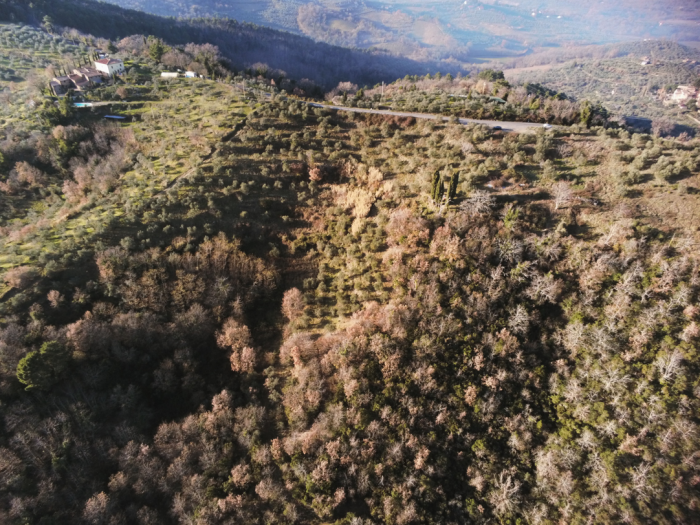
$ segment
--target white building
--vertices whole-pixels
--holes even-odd
[[[197,76],[197,74],[195,72],[191,71],[186,71],[185,76],[187,78],[196,78]]]
[[[688,86],[680,85],[676,90],[671,96],[671,101],[681,104],[692,98],[697,98],[699,94],[697,89],[692,86]]]
[[[179,73],[175,72],[161,72],[161,77],[164,78],[177,78],[179,77]]]
[[[123,61],[118,59],[110,58],[104,58],[99,60],[95,61],[95,69],[110,77],[113,75],[120,75],[125,73],[125,69]]]

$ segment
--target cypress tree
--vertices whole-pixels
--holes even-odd
[[[431,190],[431,196],[434,201],[437,202],[439,198],[439,189],[442,185],[442,183],[439,170],[436,170],[433,176]]]
[[[450,201],[456,198],[458,184],[459,182],[459,171],[455,171],[450,181],[448,197]]]
[[[434,199],[437,204],[439,204],[444,194],[444,187],[443,182],[444,181],[440,180],[437,188],[437,192]]]

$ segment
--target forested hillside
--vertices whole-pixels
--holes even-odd
[[[309,38],[246,23],[240,23],[233,19],[209,18],[177,20],[124,9],[107,3],[90,0],[69,0],[58,2],[39,0],[29,3],[18,0],[0,0],[0,21],[23,22],[40,25],[44,16],[50,16],[55,27],[66,26],[97,37],[115,39],[137,34],[153,35],[166,40],[172,45],[181,46],[190,42],[216,45],[234,68],[238,70],[257,64],[264,64],[270,69],[277,69],[298,80],[309,79],[329,89],[341,81],[351,80],[362,85],[372,85],[383,80],[390,81],[405,74],[422,74],[439,71],[456,73],[458,67],[452,64],[432,62],[419,62],[389,55],[379,51],[359,51],[315,42]]]
[[[540,87],[506,87],[496,79],[401,79],[384,95],[446,114],[481,107],[495,111],[487,93],[501,87],[515,111],[568,125],[511,134],[484,126],[317,109],[290,93],[283,95],[265,77],[229,72],[224,81],[159,78],[164,61],[201,60],[209,49],[190,44],[154,59],[148,49],[131,49],[120,39],[128,73],[114,85],[94,90],[86,97],[101,106],[75,109],[68,97],[54,103],[29,81],[30,73],[79,58],[82,48],[15,26],[1,26],[2,68],[13,59],[0,128],[0,277],[4,285],[0,302],[0,522],[12,524],[245,524],[695,523],[700,503],[700,411],[698,214],[700,210],[700,142],[686,135],[674,138],[603,127],[603,115]],[[348,104],[383,103],[380,87],[366,94],[344,84],[335,94]],[[436,92],[443,81],[477,94],[455,109]],[[125,116],[124,123],[106,123],[104,114]]]
[[[164,16],[187,17],[228,17],[296,32],[327,43],[349,47],[386,49],[399,56],[418,58],[432,57],[474,62],[481,58],[520,56],[526,51],[569,48],[573,45],[602,44],[651,38],[698,43],[697,26],[700,14],[696,3],[680,0],[657,2],[646,0],[622,0],[612,3],[583,3],[572,0],[529,0],[516,2],[485,0],[446,1],[442,0],[343,1],[333,0],[201,0],[195,3],[178,0],[109,0],[114,4]]]

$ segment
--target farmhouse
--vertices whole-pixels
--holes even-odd
[[[90,88],[90,82],[86,78],[81,75],[77,74],[72,74],[68,76],[73,86],[72,89],[79,91],[85,91]]]
[[[73,84],[68,76],[60,76],[52,79],[50,83],[50,87],[53,92],[56,96],[63,95],[70,89],[73,89]]]
[[[95,61],[95,69],[106,75],[110,77],[113,75],[120,75],[125,73],[125,69],[123,61],[118,59],[110,58],[105,58]]]
[[[692,98],[698,98],[698,90],[691,86],[679,86],[671,96],[671,101],[678,103],[683,103]]]
[[[103,77],[101,72],[94,68],[88,67],[81,67],[73,70],[73,74],[81,76],[93,84],[98,85],[103,83]]]
[[[103,77],[101,72],[93,68],[85,67],[81,67],[73,70],[70,75],[56,77],[51,80],[49,84],[52,91],[56,96],[64,95],[70,90],[81,91],[85,91],[95,86],[103,83]]]

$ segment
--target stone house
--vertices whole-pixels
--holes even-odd
[[[95,61],[95,68],[106,76],[110,77],[114,75],[121,75],[126,72],[123,61],[118,59],[110,58],[104,58],[99,60]]]

